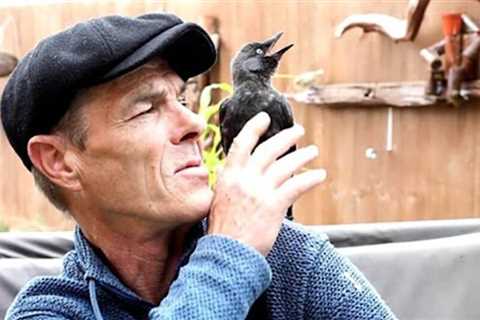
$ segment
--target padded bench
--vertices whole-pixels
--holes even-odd
[[[362,271],[391,307],[400,319],[423,320],[467,320],[480,319],[480,229],[480,219],[450,220],[321,226],[307,227],[313,231],[327,233],[332,243]],[[61,269],[62,255],[72,248],[72,232],[35,233],[0,233],[0,318],[4,318],[4,313],[20,288],[31,278],[38,275],[58,274]]]

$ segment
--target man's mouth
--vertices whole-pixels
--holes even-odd
[[[175,170],[175,174],[181,171],[193,168],[201,167],[202,163],[202,160],[200,159],[191,159],[183,164]]]

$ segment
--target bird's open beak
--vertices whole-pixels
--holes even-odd
[[[263,43],[266,49],[266,54],[274,58],[278,61],[279,61],[283,54],[294,45],[292,44],[291,44],[271,54],[269,54],[271,50],[272,49],[283,34],[283,32],[278,33],[272,37],[264,41]]]

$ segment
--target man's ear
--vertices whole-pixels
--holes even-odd
[[[56,135],[36,135],[29,140],[27,148],[30,159],[33,165],[44,175],[56,184],[64,188],[74,191],[79,191],[81,186],[78,177],[78,170],[72,158],[67,156],[67,146],[63,137]]]

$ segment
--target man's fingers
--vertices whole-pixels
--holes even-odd
[[[299,149],[293,152],[288,154],[275,162],[267,169],[266,174],[267,177],[272,180],[275,186],[280,186],[299,169],[307,163],[315,158],[318,154],[318,148],[314,145],[312,145],[307,147]]]
[[[262,143],[257,147],[252,155],[251,160],[257,167],[260,172],[262,172],[273,162],[279,157],[291,148],[304,134],[304,130],[302,126],[298,125],[294,125],[294,126],[283,130],[278,133],[272,137]]]
[[[239,133],[234,139],[230,148],[227,158],[226,166],[234,166],[243,164],[248,160],[252,151],[260,138],[267,130],[270,124],[270,118],[266,112],[260,112],[248,121]]]
[[[278,198],[286,203],[281,204],[286,208],[293,204],[302,194],[308,191],[322,182],[326,179],[326,171],[323,169],[317,169],[304,172],[294,176],[289,179],[282,185],[277,190]]]

